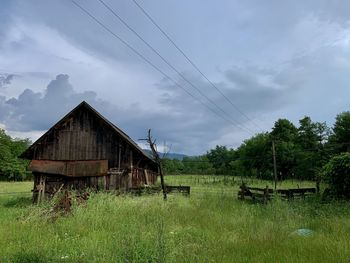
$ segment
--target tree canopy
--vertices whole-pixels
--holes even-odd
[[[22,180],[27,178],[31,174],[25,170],[27,165],[28,165],[28,161],[17,158],[31,143],[28,139],[14,139],[7,135],[3,129],[0,129],[0,180]]]
[[[341,113],[336,116],[336,121],[332,130],[332,133],[330,137],[329,142],[333,147],[333,153],[339,153],[343,152],[350,151],[350,111],[349,111]]]
[[[332,195],[339,198],[343,198],[350,199],[350,152],[344,152],[331,158],[329,162],[324,166],[323,170],[323,174],[325,181],[329,184]]]
[[[273,171],[272,140],[275,144],[278,178],[281,180],[289,178],[312,180],[319,180],[320,175],[322,168],[332,157],[344,152],[350,152],[350,112],[343,112],[338,115],[332,129],[327,126],[325,122],[314,122],[309,116],[305,116],[299,120],[298,126],[296,126],[290,121],[286,119],[278,119],[274,124],[270,132],[259,133],[246,140],[237,149],[231,149],[224,146],[217,145],[214,149],[209,150],[206,154],[196,157],[186,157],[182,161],[176,160],[165,160],[166,171],[170,174],[184,173],[193,174],[222,174],[240,176],[250,176],[263,179],[273,179]]]

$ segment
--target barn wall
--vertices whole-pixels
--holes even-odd
[[[60,190],[69,189],[67,190],[85,191],[88,189],[99,191],[100,190],[115,191],[113,190],[123,191],[127,191],[131,188],[136,188],[141,186],[154,184],[157,179],[157,174],[151,170],[142,169],[138,168],[134,168],[132,174],[126,172],[117,174],[112,174],[104,176],[76,177],[70,177],[59,175],[49,174],[34,172],[33,202],[36,203],[40,199],[49,199],[55,195]],[[39,193],[42,188],[42,197],[40,198]]]
[[[154,184],[157,178],[157,167],[155,163],[151,161],[142,154],[126,139],[121,135],[102,118],[87,106],[82,106],[77,108],[52,128],[40,139],[32,146],[24,157],[33,160],[32,165],[34,177],[33,202],[44,197],[50,197],[57,192],[60,187],[64,189],[72,189],[80,191],[86,190],[87,188],[99,190],[127,190],[131,188]],[[63,164],[63,172],[60,173],[52,168],[57,168],[57,163]],[[104,160],[103,171],[98,169],[101,165],[102,160]],[[99,171],[95,176],[94,170]],[[51,161],[61,161],[56,163]],[[91,168],[91,165],[97,166]],[[67,169],[74,167],[74,169]]]
[[[106,190],[106,176],[78,177],[68,177],[59,175],[38,173],[33,173],[34,177],[33,202],[37,202],[39,195],[40,189],[44,190],[43,191],[43,198],[47,199],[52,197],[56,193],[60,190],[68,189],[69,190],[85,191],[88,189],[97,190],[95,191],[102,190]],[[43,181],[45,183],[39,183]]]
[[[33,149],[33,159],[44,160],[97,160],[108,159],[108,168],[117,168],[119,164],[119,156],[121,156],[120,164],[122,169],[132,168],[129,166],[137,164],[142,167],[147,163],[139,161],[145,158],[141,154],[130,147],[128,142],[114,131],[101,119],[88,109],[82,107],[76,111],[57,126],[50,130],[46,136]]]

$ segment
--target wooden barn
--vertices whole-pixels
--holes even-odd
[[[127,191],[131,188],[135,188],[147,185],[151,185],[156,182],[158,171],[156,163],[146,155],[138,145],[125,133],[106,119],[87,103],[83,101],[51,128],[25,151],[20,157],[31,160],[28,169],[34,173],[33,201],[40,200],[44,197],[52,197],[58,190],[65,189],[83,190],[89,188],[97,190],[116,190]]]

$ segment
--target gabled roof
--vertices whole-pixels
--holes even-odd
[[[154,162],[129,136],[124,132],[103,116],[90,105],[85,101],[83,101],[67,114],[53,126],[44,134],[29,147],[26,151],[22,153],[19,157],[22,158],[26,159],[31,153],[36,144],[39,144],[55,127],[60,125],[62,123],[70,116],[76,111],[81,108],[84,107],[92,112],[97,118],[101,120],[113,131],[129,143],[132,148],[137,151],[147,159],[148,159],[153,162]]]

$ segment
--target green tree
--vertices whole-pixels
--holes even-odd
[[[333,157],[324,167],[323,171],[323,175],[325,180],[329,185],[332,194],[339,198],[345,198],[350,199],[350,153],[347,152]]]
[[[297,129],[294,125],[293,123],[286,119],[278,119],[275,123],[273,129],[272,127],[271,135],[272,139],[276,141],[290,142],[294,142],[298,134],[298,130]]]
[[[163,158],[162,160],[162,164],[164,171],[165,174],[179,174],[183,172],[184,166],[181,160],[173,159]]]
[[[329,143],[332,149],[333,149],[333,153],[335,154],[348,151],[349,153],[350,149],[350,111],[349,111],[341,113],[336,116],[336,121],[332,130],[332,134],[330,137]]]
[[[231,163],[235,166],[235,170],[239,170],[244,173],[245,176],[252,176],[264,179],[270,179],[272,171],[272,158],[271,139],[269,133],[260,133],[245,141],[237,150],[237,155],[239,156],[236,160]]]
[[[231,167],[230,162],[234,160],[235,154],[233,149],[229,149],[228,150],[226,146],[219,146],[217,145],[215,149],[212,149],[208,152],[207,152],[206,156],[209,161],[215,169],[215,173],[218,174],[232,174],[232,170]]]
[[[28,172],[26,170],[26,166],[28,165],[28,161],[20,159],[17,157],[30,145],[30,141],[27,139],[23,140],[17,139],[13,139],[5,133],[4,129],[0,129],[0,179],[5,180],[20,180],[24,179],[28,176]]]
[[[303,119],[299,120],[299,125],[297,138],[296,143],[297,144],[296,151],[296,164],[293,172],[295,176],[300,179],[315,180],[321,168],[325,163],[328,158],[325,150],[324,145],[328,137],[329,130],[325,123],[313,122],[310,117],[305,116]]]
[[[293,168],[294,170],[296,163],[296,156],[298,149],[296,144],[298,135],[298,129],[289,120],[285,119],[280,119],[276,121],[274,126],[271,132],[271,140],[275,141],[277,168],[278,176],[279,180],[295,177],[294,176]]]
[[[318,145],[318,140],[317,127],[316,123],[312,122],[310,117],[305,116],[303,119],[299,120],[299,124],[300,124],[298,129],[297,140],[298,144],[304,149],[311,150],[316,150]]]
[[[212,174],[216,171],[215,170],[206,155],[202,155],[204,156],[188,157],[184,157],[182,161],[183,165],[183,173],[188,174]]]

